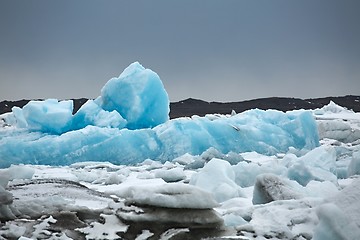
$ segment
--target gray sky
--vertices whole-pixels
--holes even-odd
[[[273,96],[298,97],[302,98],[347,95],[360,95],[360,1],[356,0],[271,0],[216,0],[188,0],[176,1],[170,0],[136,1],[50,0],[0,0],[0,100],[12,100],[42,98],[94,98],[98,96],[103,85],[112,77],[118,76],[131,62],[138,61],[145,67],[159,73],[172,102],[191,97],[211,101],[234,101]]]

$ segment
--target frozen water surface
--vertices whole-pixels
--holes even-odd
[[[72,102],[55,100],[33,101],[22,108],[14,108],[12,113],[2,115],[3,123],[0,130],[0,239],[241,239],[360,239],[360,200],[359,189],[360,115],[335,104],[331,103],[323,108],[310,111],[299,110],[285,113],[273,110],[265,111],[255,109],[239,114],[198,116],[168,120],[168,97],[158,75],[134,62],[117,78],[111,79],[104,87],[96,100],[90,100],[76,113],[72,114]]]

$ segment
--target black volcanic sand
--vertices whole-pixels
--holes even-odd
[[[278,97],[264,98],[245,101],[221,103],[219,102],[208,102],[190,98],[182,101],[170,103],[170,119],[181,117],[189,117],[194,115],[203,116],[207,114],[230,114],[233,110],[237,113],[256,108],[265,110],[270,109],[274,109],[282,111],[286,111],[300,109],[313,109],[320,108],[332,101],[341,106],[351,109],[356,112],[360,112],[360,96],[347,95],[349,96],[317,98],[311,99],[288,98]],[[12,111],[11,110],[13,106],[22,107],[31,100],[20,100],[18,101],[4,101],[0,102],[0,114]],[[74,99],[74,113],[88,100],[84,98]]]

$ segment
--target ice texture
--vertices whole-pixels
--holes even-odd
[[[159,207],[169,208],[173,208],[200,209],[210,209],[218,206],[212,195],[208,192],[202,190],[194,186],[177,183],[168,183],[166,184],[160,184],[149,186],[133,186],[129,187],[124,191],[118,191],[112,192],[116,195],[127,199],[130,203],[134,203],[139,205],[143,205]]]
[[[330,203],[324,204],[317,208],[317,214],[320,220],[319,224],[315,227],[314,233],[313,240],[336,240],[340,239],[347,240],[355,240],[359,239],[360,231],[359,227],[346,216],[335,204]]]
[[[48,99],[44,101],[31,101],[25,105],[22,109],[17,108],[13,109],[13,111],[18,121],[20,127],[26,127],[32,131],[38,131],[51,133],[56,134],[60,134],[70,130],[72,125],[73,101],[69,100],[65,101],[59,101],[56,99]]]
[[[14,107],[12,114],[0,115],[0,167],[9,167],[0,171],[0,239],[102,239],[106,238],[143,239],[150,237],[154,239],[182,239],[225,238],[222,234],[230,234],[229,238],[260,239],[359,239],[360,233],[360,115],[340,107],[333,103],[314,111],[294,111],[285,113],[272,110],[265,111],[256,109],[237,114],[197,116],[168,120],[168,99],[158,75],[134,62],[120,76],[109,81],[103,88],[101,96],[84,104],[76,114],[72,115],[72,102],[52,99],[44,101],[32,101],[22,109]],[[323,147],[319,146],[318,129]],[[44,165],[70,165],[53,167]]]
[[[348,176],[359,175],[360,175],[360,151],[357,151],[352,154],[352,159],[348,167],[347,172]]]
[[[276,161],[272,159],[272,161],[268,163],[263,164],[259,164],[252,162],[244,162],[246,161],[241,162],[234,166],[233,167],[235,174],[235,181],[239,186],[243,187],[247,187],[252,186],[255,184],[256,178],[258,175],[265,173],[272,173],[277,175],[281,175],[285,173],[288,169],[286,167],[281,165]]]
[[[235,174],[230,164],[226,161],[215,158],[208,162],[205,166],[199,173],[193,175],[190,181],[190,184],[198,187],[212,193],[214,197],[219,203],[227,200],[233,198],[243,196],[241,189],[235,182]]]
[[[150,69],[146,69],[137,62],[131,64],[123,71],[119,77],[110,79],[104,86],[101,91],[101,96],[94,100],[90,100],[83,105],[77,113],[73,115],[73,100],[61,101],[54,99],[48,99],[44,101],[31,101],[22,108],[14,107],[12,111],[15,117],[17,127],[26,128],[32,131],[38,131],[53,134],[61,134],[73,130],[77,130],[85,127],[89,125],[112,128],[126,128],[130,129],[151,128],[163,123],[169,119],[169,98],[161,80],[157,74]]]
[[[101,90],[101,98],[100,100],[102,108],[108,111],[116,110],[118,112],[127,120],[127,129],[151,128],[165,122],[169,119],[169,99],[162,82],[157,74],[149,69],[145,69],[139,62],[134,62],[123,71],[118,78],[113,78],[109,80]]]
[[[111,111],[111,112],[104,110],[99,106],[92,100],[88,100],[85,104],[81,106],[81,107],[73,117],[72,129],[75,130],[83,128],[89,125],[112,128],[118,128],[120,129],[126,127],[127,121],[115,110]]]
[[[337,182],[336,171],[336,164],[335,166],[336,158],[336,152],[334,148],[330,146],[322,146],[312,150],[303,156],[299,157],[299,158],[292,154],[290,154],[287,156],[290,161],[288,171],[288,175],[289,179],[295,180],[299,183],[304,186],[312,180],[324,181],[326,180],[331,181],[335,183]]]
[[[282,179],[282,178],[274,174],[266,173],[267,174],[262,174],[257,177],[253,193],[253,198],[252,200],[253,204],[263,204],[278,200],[283,200],[298,199],[302,197],[302,196],[297,189],[301,189],[301,185],[297,186],[296,182],[292,182],[286,179]]]
[[[43,215],[45,210],[50,214],[62,211],[70,211],[74,209],[87,209],[96,210],[105,208],[112,200],[111,198],[93,191],[78,183],[70,181],[53,179],[43,179],[41,180],[28,180],[27,182],[20,184],[12,183],[9,187],[13,196],[13,200],[5,205],[0,205],[0,219],[9,219],[25,217],[37,218]],[[50,193],[47,191],[51,189]]]
[[[15,107],[12,114],[18,127],[10,130],[0,129],[0,167],[7,167],[13,164],[34,164],[67,165],[82,161],[107,161],[117,164],[132,164],[139,163],[147,159],[151,159],[163,162],[170,161],[187,153],[194,155],[202,155],[202,161],[198,161],[193,164],[200,167],[212,157],[222,157],[233,165],[243,161],[238,153],[254,151],[261,154],[272,155],[279,153],[286,153],[290,147],[297,149],[312,149],[320,145],[316,123],[311,111],[296,111],[285,113],[273,110],[266,111],[255,109],[240,114],[224,115],[208,115],[204,117],[181,118],[169,120],[169,98],[159,77],[156,73],[136,62],[131,64],[121,73],[119,77],[110,79],[101,90],[101,96],[94,100],[90,100],[83,105],[76,114],[72,115],[73,109],[73,102],[50,99],[43,101],[31,101],[21,109]],[[6,118],[14,122],[10,116]]]
[[[154,128],[141,129],[135,130],[87,126],[76,131],[70,131],[60,135],[54,135],[37,132],[31,132],[20,129],[16,129],[10,132],[1,131],[0,150],[0,167],[7,167],[11,164],[36,164],[67,165],[82,161],[109,161],[116,164],[133,164],[141,162],[148,158],[164,162],[168,160],[172,160],[187,153],[198,156],[208,149],[212,147],[224,154],[231,152],[237,153],[255,151],[262,154],[271,155],[281,152],[285,154],[291,146],[297,149],[313,149],[319,145],[316,123],[310,112],[305,111],[294,113],[285,113],[278,111],[251,110],[231,117],[223,117],[212,120],[206,117],[180,118],[168,121]]]
[[[330,198],[330,201],[339,207],[339,208],[349,219],[352,222],[359,228],[360,228],[360,178],[357,178],[348,186],[343,189],[337,194],[334,197]]]

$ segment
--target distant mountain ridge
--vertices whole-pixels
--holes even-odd
[[[347,96],[318,98],[306,99],[294,98],[278,97],[262,98],[244,101],[234,102],[208,102],[201,100],[191,98],[177,102],[170,103],[170,118],[187,117],[194,115],[204,116],[204,115],[213,113],[224,114],[230,114],[233,109],[237,113],[256,108],[265,110],[270,109],[274,109],[282,111],[286,111],[298,109],[311,109],[320,108],[332,101],[341,106],[351,109],[356,112],[360,112],[360,96],[348,95]],[[22,107],[31,100],[20,100],[18,101],[4,101],[0,102],[0,114],[8,112],[15,106]],[[74,113],[88,100],[85,98],[81,98],[79,99],[72,99],[74,102]]]
[[[181,101],[171,103],[170,108],[171,109],[170,116],[172,118],[196,115],[203,116],[210,113],[230,114],[232,110],[238,113],[251,109],[255,109],[256,108],[265,110],[270,109],[274,109],[282,111],[286,111],[300,109],[313,109],[320,108],[332,101],[341,106],[351,109],[356,112],[360,112],[360,96],[348,95],[347,96],[318,98],[310,99],[291,98],[283,97],[276,97],[262,98],[244,101],[223,103],[219,102],[208,102],[191,98]]]

